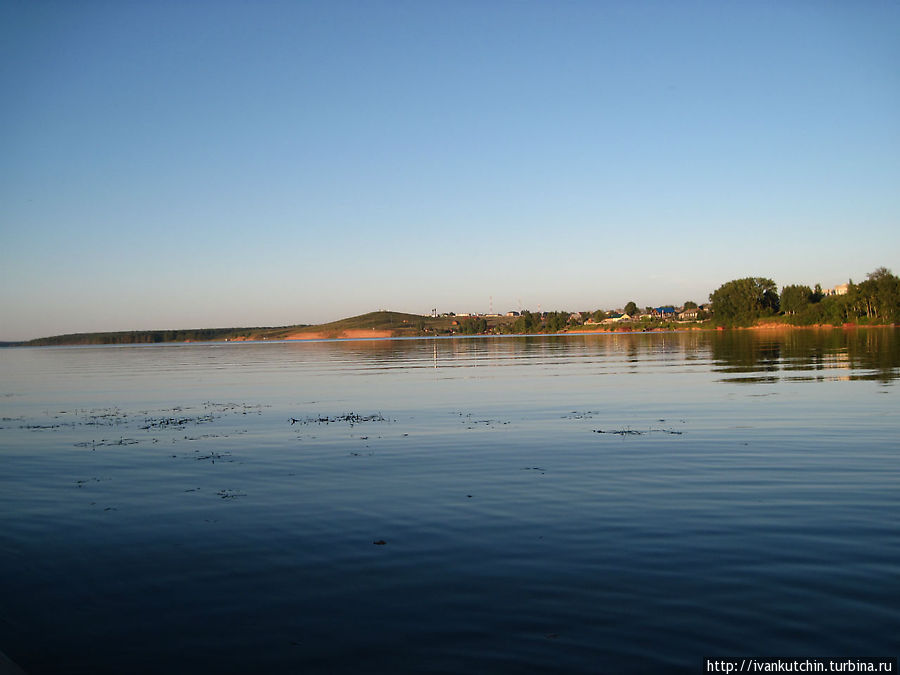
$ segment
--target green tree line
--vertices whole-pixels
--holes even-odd
[[[825,295],[818,283],[813,289],[806,285],[790,285],[783,287],[780,295],[773,280],[760,277],[745,278],[726,282],[710,295],[716,322],[720,325],[750,325],[761,319],[781,317],[783,321],[796,325],[857,323],[890,324],[900,322],[900,279],[885,267],[880,267],[867,275],[866,280],[858,284],[849,281],[846,295]]]
[[[221,340],[228,338],[245,337],[249,335],[248,329],[223,328],[204,329],[159,330],[72,334],[41,338],[24,343],[33,346],[79,345],[151,344],[169,342],[185,342]]]

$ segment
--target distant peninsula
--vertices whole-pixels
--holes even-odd
[[[222,341],[227,342],[422,337],[481,335],[561,334],[613,332],[638,332],[747,327],[895,325],[900,321],[900,279],[887,268],[880,267],[868,275],[865,281],[856,284],[852,281],[824,290],[819,286],[792,285],[783,287],[780,293],[772,280],[761,277],[750,277],[726,282],[710,295],[710,303],[701,305],[688,300],[680,306],[670,305],[640,308],[633,301],[616,310],[531,312],[526,310],[498,314],[436,313],[421,315],[382,310],[319,325],[297,325],[276,327],[155,330],[68,334],[19,342],[0,342],[0,347],[29,346],[148,344]]]
[[[459,322],[452,314],[435,317],[381,310],[328,323],[316,325],[301,324],[276,327],[245,327],[103,332],[68,334],[17,342],[0,343],[0,346],[38,346],[148,344],[160,343],[225,341],[230,342],[263,341],[411,337],[435,335],[451,335],[458,331]]]
[[[0,343],[4,346],[116,345],[223,341],[228,342],[424,337],[489,334],[507,335],[535,333],[604,332],[653,328],[671,330],[676,324],[674,308],[660,308],[660,315],[653,320],[633,323],[629,315],[617,313],[601,317],[579,312],[510,312],[504,315],[446,314],[429,316],[382,310],[318,325],[297,325],[277,327],[221,328],[125,331],[67,334],[19,342]]]

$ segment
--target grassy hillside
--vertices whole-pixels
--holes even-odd
[[[132,331],[70,334],[41,338],[25,342],[0,344],[0,346],[38,346],[148,344],[174,342],[273,340],[279,340],[291,337],[302,338],[306,334],[319,338],[362,337],[351,333],[361,331],[381,335],[387,333],[394,337],[406,337],[446,335],[460,332],[467,319],[460,317],[435,317],[381,310],[318,325],[298,325],[274,327],[223,328]],[[488,317],[483,320],[489,332],[504,324],[503,332],[508,332],[514,319],[505,317]]]
[[[276,327],[222,328],[106,332],[70,334],[41,338],[20,343],[9,343],[5,346],[23,345],[34,346],[144,344],[179,342],[241,340],[277,340],[292,336],[301,336],[305,333],[337,337],[348,331],[386,331],[397,337],[443,334],[450,334],[453,319],[446,317],[435,318],[392,311],[376,311],[320,325],[297,325]]]
[[[449,328],[449,319],[435,319],[424,316],[381,310],[324,324],[299,327],[298,326],[269,331],[260,334],[260,338],[271,339],[279,339],[292,335],[307,333],[314,334],[339,335],[347,331],[357,331],[361,330],[376,331],[388,331],[397,336],[410,335],[420,335],[445,324]]]

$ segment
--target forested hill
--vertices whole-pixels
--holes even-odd
[[[362,331],[390,332],[395,337],[405,336],[426,335],[438,328],[449,328],[450,320],[443,317],[434,317],[384,310],[376,311],[323,324],[291,327],[272,331],[264,336],[268,339],[297,338],[309,333],[329,337],[339,337],[344,334]]]
[[[254,339],[257,335],[261,336],[271,331],[286,330],[282,328],[219,328],[107,332],[70,334],[41,338],[16,344],[24,346],[98,345],[133,344],[146,344],[170,342],[186,342]]]
[[[444,317],[438,318],[382,310],[319,325],[301,324],[277,327],[218,328],[103,332],[68,334],[42,338],[21,342],[0,343],[0,346],[49,346],[82,345],[148,344],[172,342],[237,341],[262,340],[279,340],[291,337],[301,337],[305,334],[340,334],[346,331],[364,330],[387,331],[399,336],[428,334],[438,329],[449,330],[450,320]]]
[[[306,333],[311,336],[330,335],[339,336],[349,331],[369,330],[390,333],[395,336],[408,336],[450,333],[452,319],[445,317],[432,317],[381,310],[324,324],[313,325],[304,324],[276,327],[222,328],[130,331],[68,334],[15,343],[0,343],[3,346],[39,346],[148,344],[172,342],[279,340],[289,338],[302,338]]]

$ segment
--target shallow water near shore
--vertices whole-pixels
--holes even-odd
[[[829,331],[690,333],[453,339],[0,349],[0,649],[30,673],[355,672],[699,672],[704,656],[897,656],[900,619],[900,337],[896,329]]]

